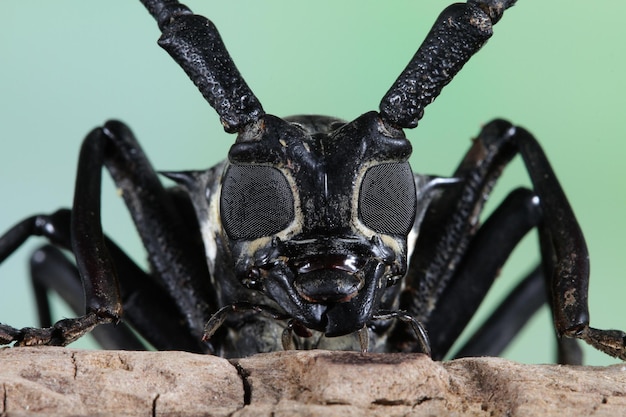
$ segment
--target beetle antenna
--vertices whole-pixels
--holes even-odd
[[[469,0],[464,4],[454,4],[445,9],[438,18],[431,30],[407,66],[383,98],[380,104],[381,117],[387,122],[402,128],[415,128],[422,117],[426,106],[435,100],[445,85],[449,83],[473,54],[477,52],[492,35],[492,26],[500,20],[504,11],[515,3],[515,0]]]
[[[260,103],[238,71],[214,24],[205,17],[193,14],[189,8],[175,0],[141,0],[142,3],[156,20],[163,34],[158,42],[184,70],[219,116],[222,124],[227,132],[232,133],[241,131],[264,115],[264,111]]]

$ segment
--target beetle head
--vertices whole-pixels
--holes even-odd
[[[388,292],[397,292],[397,286],[389,289],[405,275],[407,264],[407,236],[414,223],[416,208],[416,193],[414,179],[407,160],[411,152],[411,145],[400,130],[389,130],[375,112],[370,112],[349,123],[330,118],[315,116],[282,119],[266,115],[240,135],[231,149],[222,179],[219,206],[221,221],[235,267],[236,278],[245,286],[265,293],[282,310],[308,328],[323,331],[328,337],[351,333],[363,327],[379,308],[389,308],[393,299]]]

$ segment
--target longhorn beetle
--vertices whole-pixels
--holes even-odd
[[[357,311],[354,315],[353,320],[341,320],[333,319],[331,315],[324,313],[319,317],[313,317],[317,312],[312,310],[334,311],[333,309],[337,310],[342,313],[351,312],[352,308],[353,298],[358,299],[356,305],[362,307],[369,302],[375,304],[378,302],[377,297],[383,297],[381,302],[383,306],[394,306],[397,294],[392,294],[395,290],[400,291],[401,289],[406,297],[410,292],[410,288],[404,289],[399,285],[391,285],[387,291],[383,294],[370,295],[373,293],[363,295],[360,291],[361,286],[367,288],[366,284],[381,283],[378,281],[367,281],[371,271],[363,272],[358,264],[361,263],[367,264],[367,261],[363,260],[363,254],[368,251],[363,248],[364,244],[352,235],[356,232],[352,229],[348,234],[342,235],[340,229],[332,235],[332,239],[327,238],[328,229],[332,229],[332,224],[341,223],[336,219],[343,219],[347,214],[338,209],[336,214],[328,213],[319,218],[326,222],[326,226],[322,228],[324,232],[314,231],[316,227],[320,226],[320,219],[308,216],[302,221],[308,234],[304,237],[297,235],[300,239],[294,239],[293,242],[279,236],[273,236],[284,229],[276,230],[272,229],[271,233],[262,228],[267,226],[268,219],[263,223],[263,227],[258,225],[258,223],[248,223],[243,225],[239,225],[239,229],[235,223],[246,215],[245,209],[243,212],[243,216],[239,214],[229,216],[224,214],[230,209],[239,208],[246,205],[244,200],[235,200],[235,202],[223,202],[220,205],[222,220],[227,219],[227,224],[227,228],[232,234],[231,239],[236,240],[241,240],[233,238],[239,237],[244,240],[251,240],[254,236],[254,228],[257,228],[256,232],[261,233],[263,238],[272,234],[271,244],[267,246],[278,252],[276,259],[280,259],[285,256],[289,259],[283,263],[288,267],[289,271],[295,271],[307,277],[314,277],[311,279],[303,279],[299,281],[296,279],[288,283],[288,290],[295,289],[298,294],[303,297],[306,303],[300,301],[296,307],[306,309],[305,313],[290,311],[285,304],[281,305],[281,296],[276,294],[275,283],[272,287],[272,279],[262,275],[269,269],[266,264],[256,265],[245,265],[240,263],[239,266],[245,269],[248,274],[245,278],[243,272],[240,273],[240,282],[250,287],[253,292],[244,291],[245,294],[238,294],[242,291],[236,286],[219,289],[215,295],[212,294],[208,297],[201,299],[207,302],[212,298],[217,298],[224,297],[228,299],[245,300],[249,301],[248,297],[257,297],[260,291],[265,291],[270,293],[278,304],[277,308],[270,309],[266,308],[261,309],[266,313],[281,316],[288,316],[293,319],[286,327],[301,336],[309,331],[304,328],[310,328],[326,332],[328,336],[332,336],[343,333],[349,333],[348,330],[352,331],[357,330],[366,324],[371,325],[372,329],[371,336],[374,341],[373,349],[388,349],[393,346],[391,349],[414,349],[412,337],[412,333],[405,334],[402,323],[398,323],[386,321],[379,323],[375,321],[371,323],[368,321],[378,315],[386,316],[375,309],[371,311]],[[402,235],[398,229],[393,229],[393,224],[389,225],[389,219],[382,215],[383,212],[386,214],[398,205],[391,205],[391,207],[385,207],[384,212],[380,207],[392,197],[394,193],[381,201],[377,200],[371,201],[373,199],[384,191],[386,191],[386,187],[381,188],[377,184],[380,178],[387,176],[397,179],[403,177],[400,173],[405,171],[405,168],[401,165],[407,151],[406,141],[400,140],[399,148],[394,152],[399,152],[401,158],[396,160],[390,156],[392,154],[385,154],[383,151],[384,158],[380,159],[378,156],[374,157],[370,156],[370,160],[366,160],[366,168],[369,163],[369,170],[362,170],[360,171],[356,168],[346,168],[354,171],[356,176],[353,182],[361,185],[358,197],[355,195],[353,203],[349,211],[351,216],[351,223],[360,224],[370,230],[370,235],[372,230],[383,235]],[[237,354],[244,354],[259,350],[263,350],[266,342],[270,345],[281,337],[275,337],[279,329],[282,333],[283,324],[276,325],[274,319],[266,320],[265,317],[257,315],[255,312],[260,305],[267,307],[269,304],[276,308],[270,300],[263,304],[255,304],[255,308],[245,308],[243,314],[234,314],[233,317],[220,316],[220,318],[228,319],[227,326],[233,332],[237,334],[237,338],[230,337],[224,332],[220,334],[216,335],[217,345],[216,349],[225,351],[226,354],[233,354],[233,352]],[[422,225],[420,236],[424,236],[427,227],[437,228],[440,224],[455,224],[455,214],[452,214],[452,220],[447,219],[441,220],[436,217],[441,215],[443,204],[447,199],[455,200],[460,195],[465,195],[464,192],[472,191],[470,187],[465,185],[470,182],[461,175],[457,173],[454,181],[438,181],[438,183],[447,183],[447,187],[431,187],[427,186],[420,188],[424,184],[419,184],[419,180],[431,185],[427,177],[418,177],[418,190],[435,190],[429,196],[435,199],[426,212],[426,218],[429,222]],[[297,119],[295,124],[284,124],[285,129],[279,129],[284,132],[293,131],[288,137],[290,140],[302,133],[295,129],[307,130],[310,126],[322,124],[331,125],[333,129],[337,128],[336,138],[340,138],[344,136],[354,139],[354,136],[346,135],[346,132],[354,131],[362,135],[362,125],[368,126],[374,116],[371,114],[360,119],[359,118],[357,123],[347,125],[343,127],[339,128],[339,124],[329,119]],[[263,152],[267,152],[269,160],[263,163],[271,162],[275,152],[282,148],[278,147],[273,151],[269,146],[262,146],[259,151],[254,151],[253,159],[233,164],[233,166],[244,165],[245,167],[231,169],[230,175],[226,175],[224,183],[224,189],[232,191],[236,195],[238,186],[236,183],[247,176],[246,170],[251,171],[249,165],[255,165],[262,161],[259,158]],[[444,344],[451,342],[454,338],[447,335],[437,335],[438,331],[440,333],[444,332],[433,327],[437,319],[448,321],[453,320],[447,313],[443,315],[433,314],[429,311],[428,312],[420,311],[420,307],[413,306],[411,300],[407,301],[403,299],[399,302],[401,307],[406,308],[416,318],[427,326],[432,339],[433,334],[439,338],[444,339]],[[410,127],[415,121],[401,120],[395,110],[385,110],[383,107],[382,112],[384,117],[374,125],[381,124],[380,133],[384,136],[396,137],[402,139],[398,130],[397,132],[397,124],[406,127]],[[267,129],[270,131],[274,127],[273,123],[283,123],[268,116],[258,119],[255,115],[254,122],[256,125],[252,131],[248,129],[241,136],[244,145],[249,144],[248,142],[253,142],[254,135]],[[370,236],[369,243],[373,249],[368,250],[371,252],[376,252],[375,257],[382,259],[401,258],[398,253],[392,254],[388,254],[386,250],[389,244],[375,234]],[[392,259],[388,264],[387,261],[381,262],[389,269],[386,273],[390,276],[385,278],[391,283],[397,282],[403,271],[402,261],[399,265],[394,264]],[[439,290],[437,290],[435,295],[431,294],[424,299],[419,299],[420,305],[425,306],[429,302],[438,301],[435,311],[441,308],[440,305],[444,305],[447,300],[455,300],[454,296],[450,298],[445,297],[439,298]],[[177,179],[183,183],[183,186],[190,187],[190,184],[198,184],[198,175],[169,173],[169,176]],[[445,256],[445,251],[432,254],[428,254],[428,249],[438,240],[428,237],[429,240],[424,243],[428,248],[423,251],[419,251],[420,254],[425,254],[417,258],[411,263],[419,265],[420,257],[424,256],[430,261],[435,258],[428,258],[428,256],[434,257],[439,256],[442,252]],[[162,294],[157,290],[156,286],[150,286],[150,288],[131,288],[129,292],[137,293],[138,295],[142,291],[151,291],[156,292],[155,297],[163,296],[166,300],[169,294]],[[447,278],[442,277],[436,280],[437,286],[445,287],[445,291],[452,291],[452,294],[460,294],[459,290],[454,290],[454,285],[446,285]],[[277,174],[264,166],[261,170],[263,178],[269,178],[276,182],[280,182],[280,176],[276,176]],[[291,221],[293,227],[294,222],[290,220],[295,214],[290,214],[283,218],[279,217],[286,210],[280,210],[273,213],[274,220],[278,219],[283,221],[282,226]],[[63,229],[65,225],[64,221],[65,211],[53,219],[49,224],[56,226],[59,229]],[[323,182],[315,181],[309,179],[301,184],[325,184],[328,179],[344,178],[341,174],[334,177],[330,175],[326,175]],[[173,192],[171,198],[177,206],[183,207],[185,203],[184,197],[178,196],[180,195]],[[403,214],[405,218],[413,218],[413,213],[408,213],[395,212],[396,216],[391,216],[391,221],[396,220],[403,220]],[[418,103],[418,108],[415,112],[411,111],[408,117],[416,118],[421,117],[421,112],[420,107],[428,103],[425,101]],[[305,187],[299,187],[291,189],[302,193],[311,193],[311,197],[305,201],[310,201],[318,195],[313,193]],[[227,286],[229,280],[222,280],[221,277],[228,275],[226,274],[216,274],[220,277],[214,276],[216,286],[222,285]],[[26,332],[21,332],[11,328],[7,327],[7,333],[12,335],[15,334],[17,339],[21,340]],[[413,287],[424,284],[429,285],[434,282],[429,279],[423,279],[413,280]],[[324,171],[318,161],[312,161],[310,166],[313,172]],[[293,201],[294,211],[306,212],[303,210],[303,198],[301,202]],[[419,201],[422,205],[417,204],[418,212],[420,207],[426,209],[426,203],[428,201],[423,199],[424,195],[418,193]],[[571,287],[563,291],[557,291],[557,295],[568,296],[571,301],[572,294]],[[319,343],[315,337],[301,339],[297,341],[302,344],[308,344],[309,341],[313,341],[313,345]],[[325,197],[332,203],[337,203],[338,197],[332,194],[332,184],[330,185],[331,193]],[[292,176],[295,171],[286,163],[297,159],[292,157],[280,167],[284,170],[291,170]],[[451,207],[452,210],[462,216],[467,217],[467,208],[463,210],[455,207]],[[383,100],[383,106],[388,105],[395,105],[395,96]],[[122,255],[115,253],[113,257],[118,265],[123,267]],[[81,212],[86,213],[90,212],[89,210],[82,212],[76,205],[74,208],[74,218],[79,217]],[[242,113],[235,112],[237,117],[242,116],[249,117],[255,111],[246,111]],[[403,86],[390,90],[394,93],[399,92],[403,94],[406,92],[406,88]],[[192,297],[198,297],[202,292],[203,288],[194,288]],[[292,202],[287,196],[279,196],[278,203],[285,203],[286,198],[288,203]],[[446,350],[444,348],[438,347],[434,350],[435,356],[440,355]],[[258,181],[247,185],[251,189],[258,190]],[[295,147],[286,146],[287,140],[277,142],[284,148],[291,149]],[[216,268],[222,268],[227,266],[221,261],[215,261]],[[545,201],[553,194],[552,189],[540,200]],[[76,220],[79,226],[91,226],[90,222],[83,222]],[[89,186],[82,184],[87,187],[85,193],[92,192],[95,188],[88,184]],[[114,130],[118,128],[123,129],[117,125],[110,125],[108,131]],[[184,297],[179,287],[177,287],[178,294],[173,294],[177,297]],[[305,143],[303,146],[307,153],[311,151],[305,148],[313,146],[309,143]],[[51,343],[57,343],[56,335],[53,331]],[[98,281],[88,281],[87,284],[94,284],[94,282],[98,285],[106,283]],[[207,245],[206,251],[211,259],[211,246]],[[461,287],[463,280],[455,275],[452,281],[459,280]],[[64,236],[54,234],[53,239],[64,239]],[[475,246],[479,247],[477,243],[468,243],[470,250]],[[108,296],[110,292],[108,288],[100,295]],[[381,148],[377,145],[372,147],[376,152],[381,151]],[[231,162],[237,162],[237,154],[231,157]],[[375,191],[369,193],[373,195],[368,198],[368,194],[364,191],[369,189]],[[286,234],[292,236],[297,233],[292,229]],[[240,130],[239,124],[234,128],[232,123],[230,123],[231,130],[235,129]],[[401,186],[401,181],[391,181],[391,185],[398,184]],[[582,285],[586,285],[586,280],[584,278],[578,282]],[[245,254],[239,258],[249,260],[250,257]],[[415,248],[420,249],[420,242],[424,240],[418,240]],[[159,321],[160,326],[167,324],[167,320]],[[249,210],[257,210],[258,206],[249,206]],[[493,125],[489,127],[502,127],[503,125],[497,123]],[[156,330],[152,327],[145,330],[145,333]],[[496,14],[492,14],[493,21],[500,17]],[[307,212],[310,215],[320,211],[312,210]],[[156,242],[152,240],[147,242],[147,247]],[[459,244],[462,248],[464,246],[463,239],[460,239]],[[400,248],[399,253],[403,253],[402,244],[397,244]],[[444,37],[453,37],[456,35],[447,33]],[[273,260],[272,266],[278,265],[279,261]],[[396,194],[405,195],[411,195],[411,193],[404,192]],[[216,305],[228,304],[218,300]],[[358,167],[362,161],[354,160],[355,163]],[[478,237],[483,236],[479,233],[473,242],[478,241]],[[131,309],[128,307],[129,317],[129,321],[131,318]],[[193,336],[194,329],[197,333],[197,327],[190,329]],[[484,135],[489,136],[489,129],[486,129]],[[146,309],[141,311],[150,311],[150,307],[145,305]],[[494,275],[487,272],[482,272],[486,276]],[[240,250],[234,246],[230,250],[235,251]],[[130,304],[135,307],[134,310],[140,310],[137,305]],[[192,313],[187,310],[182,312],[188,315]],[[246,152],[250,152],[250,150],[243,149],[244,157]],[[317,207],[331,207],[329,206],[324,206],[319,203]],[[113,253],[115,251],[110,244],[109,248]],[[274,189],[280,189],[280,185],[275,185]],[[437,89],[442,86],[443,82],[435,87]],[[487,184],[484,189],[490,188],[491,184]],[[451,262],[456,265],[457,260],[453,259]],[[419,293],[418,296],[426,297],[423,293]],[[143,215],[143,213],[136,213],[137,217]],[[329,285],[333,285],[333,290],[329,290]],[[484,249],[489,246],[480,246],[480,249]],[[342,283],[336,288],[335,286],[337,282]],[[479,201],[476,205],[481,205],[483,201]],[[267,208],[276,208],[272,204]],[[558,220],[565,220],[560,215]],[[486,182],[491,183],[490,176]],[[586,338],[591,338],[596,337],[587,335]],[[471,15],[472,19],[476,18],[476,15]],[[128,190],[121,186],[127,194]],[[197,179],[191,183],[191,178]],[[79,258],[79,263],[85,260]],[[344,278],[337,278],[336,276],[344,276]],[[335,342],[329,342],[333,347]],[[122,287],[127,283],[121,282]],[[252,125],[246,121],[245,125]],[[497,155],[504,155],[505,151]],[[127,290],[122,288],[123,294]],[[83,322],[90,322],[86,318]],[[250,335],[246,335],[246,331],[250,332]],[[289,332],[286,339],[290,339]],[[253,342],[253,346],[246,345]],[[485,227],[486,233],[490,230]],[[433,262],[428,262],[429,265],[433,265]],[[391,342],[396,339],[400,342]],[[264,193],[259,195],[267,197]],[[246,235],[246,233],[253,233],[252,235]],[[390,341],[384,339],[388,336]],[[237,344],[237,346],[232,346],[229,344]],[[404,112],[404,107],[399,111]],[[568,228],[569,233],[573,228]],[[254,245],[261,244],[257,241]],[[352,291],[355,287],[359,290]],[[222,112],[222,118],[226,114]],[[165,310],[170,314],[171,310]],[[264,326],[268,328],[266,333]],[[287,173],[283,172],[288,179]],[[133,273],[129,275],[138,276]],[[577,311],[574,313],[578,314],[581,312]],[[39,337],[36,332],[34,336]],[[385,142],[388,146],[390,142]],[[231,156],[235,152],[231,151]],[[307,162],[304,160],[297,162]],[[409,183],[405,181],[405,186]],[[564,200],[559,202],[564,204]],[[254,221],[259,221],[255,217]],[[5,243],[10,240],[5,239]],[[481,263],[485,260],[481,258]],[[158,260],[153,260],[153,262],[158,262]],[[365,274],[365,278],[360,276]],[[242,329],[237,327],[242,325]],[[185,337],[181,335],[181,340]],[[341,346],[340,342],[336,346]],[[382,343],[383,347],[378,346]],[[237,148],[246,148],[240,146]],[[490,172],[485,175],[491,175]],[[224,193],[225,196],[230,193]],[[561,203],[559,207],[564,206]],[[569,300],[566,304],[569,306]],[[210,306],[209,309],[216,306]],[[89,317],[93,319],[94,315]],[[298,155],[302,155],[301,151]],[[319,186],[316,190],[320,190]],[[354,214],[358,211],[358,215]],[[302,255],[299,251],[303,251]],[[120,136],[125,136],[121,133]],[[274,227],[279,227],[275,224]],[[16,236],[12,233],[11,236]],[[97,301],[102,303],[102,300]],[[167,345],[162,346],[167,348]],[[325,172],[318,172],[322,174]],[[80,195],[84,193],[77,193]],[[190,321],[189,317],[186,318]],[[461,173],[465,171],[461,170]],[[298,182],[293,179],[294,182]],[[57,233],[63,233],[62,231]]]

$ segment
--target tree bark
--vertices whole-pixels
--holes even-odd
[[[472,358],[437,363],[420,354],[362,354],[354,352],[302,351],[279,352],[232,360],[180,352],[89,351],[50,347],[8,348],[0,350],[0,416],[293,416],[472,416],[562,416],[572,415],[617,416],[626,413],[626,366],[621,364],[605,367],[579,367],[552,365],[523,365],[499,358]]]

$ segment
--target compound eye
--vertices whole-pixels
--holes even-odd
[[[392,235],[407,235],[411,229],[415,218],[416,210],[416,193],[413,173],[408,163],[385,163],[373,166],[366,171],[359,190],[358,207],[358,217],[365,226],[377,232]]]
[[[250,240],[274,234],[286,228],[294,220],[294,198],[288,182],[283,173],[279,170],[270,166],[254,165],[231,165],[225,173],[221,193],[220,210],[223,227],[229,237],[234,240]]]

